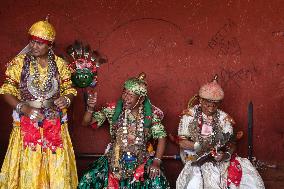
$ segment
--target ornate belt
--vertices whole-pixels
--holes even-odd
[[[31,107],[38,108],[50,108],[56,105],[54,105],[54,100],[42,100],[44,101],[40,100],[35,100],[33,101],[26,101],[26,103],[28,103]]]

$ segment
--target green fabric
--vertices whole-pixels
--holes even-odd
[[[108,184],[108,160],[106,156],[102,156],[102,157],[92,163],[89,168],[84,174],[79,183],[78,186],[79,189],[96,189],[105,188]]]
[[[108,163],[107,158],[108,157],[104,156],[97,160],[90,166],[89,170],[85,172],[85,173],[81,179],[78,186],[79,189],[102,189],[107,188],[108,184]],[[150,179],[146,171],[149,165],[151,165],[152,161],[150,158],[146,163],[144,177],[145,181],[139,181],[132,183],[131,182],[133,178],[126,179],[119,182],[120,188],[129,189],[170,189],[169,184],[164,175],[159,176],[154,179]]]
[[[107,106],[106,108],[105,106],[102,110],[102,111],[106,117],[110,124],[112,124],[112,119],[114,115],[115,111],[116,110],[112,107]]]
[[[119,99],[117,103],[115,108],[113,117],[112,118],[112,123],[116,123],[122,111],[123,105],[122,99]]]
[[[106,119],[106,118],[105,114],[101,111],[98,111],[93,113],[93,117],[94,117],[97,123],[98,127],[101,127],[104,122]]]
[[[152,120],[151,122],[152,112],[152,106],[148,97],[145,97],[144,104],[144,127],[146,128],[150,128],[151,126]]]
[[[167,136],[166,131],[165,133],[164,126],[161,124],[158,124],[154,125],[152,128],[151,126],[150,132],[151,130],[151,134],[153,138],[154,139],[163,138]]]
[[[154,114],[152,122],[153,123],[150,129],[151,134],[154,140],[155,139],[162,138],[167,136],[165,129],[161,122],[160,118],[158,118],[158,116]]]
[[[104,122],[105,122],[106,118],[111,125],[112,123],[112,119],[115,112],[115,109],[110,107],[103,107],[101,111],[97,111],[93,113],[93,116],[96,121],[96,122],[99,128],[100,127],[101,127]]]

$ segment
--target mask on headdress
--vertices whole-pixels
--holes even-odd
[[[136,95],[143,96],[147,96],[147,84],[145,80],[144,80],[146,76],[145,73],[141,73],[136,79],[136,77],[128,79],[124,84],[124,88],[136,94]]]
[[[37,40],[41,42],[49,44],[53,42],[55,39],[56,33],[54,27],[50,24],[48,20],[48,16],[47,15],[46,20],[37,22],[32,25],[28,32],[30,34],[31,38],[32,39]]]
[[[73,59],[72,63],[68,64],[71,69],[73,73],[72,74],[71,79],[74,85],[81,88],[91,87],[95,87],[97,83],[97,69],[101,64],[106,63],[106,59],[100,57],[99,53],[97,51],[91,50],[89,45],[83,46],[81,42],[75,41],[73,45],[72,45],[67,48],[67,52]]]
[[[212,101],[221,101],[224,97],[224,92],[220,85],[219,85],[217,80],[218,78],[218,76],[216,75],[213,80],[213,81],[202,86],[201,87],[199,91],[199,97]]]

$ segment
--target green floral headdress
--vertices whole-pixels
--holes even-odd
[[[131,78],[126,81],[124,85],[124,88],[130,91],[131,91],[137,95],[146,97],[143,103],[144,117],[144,127],[147,128],[151,127],[152,121],[152,106],[148,97],[147,96],[147,84],[144,80],[146,76],[146,74],[145,73],[141,73],[137,78]],[[117,102],[114,114],[112,118],[112,122],[115,123],[116,123],[121,113],[122,113],[123,105],[122,99],[118,99],[120,100]]]
[[[147,96],[147,84],[145,80],[144,82],[144,80],[146,76],[146,74],[145,73],[141,73],[136,79],[136,77],[128,79],[124,84],[124,88],[136,94],[136,95],[143,96]]]

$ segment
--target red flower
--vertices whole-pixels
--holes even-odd
[[[44,148],[50,148],[54,153],[58,147],[62,147],[63,146],[62,142],[61,133],[61,128],[60,119],[50,120],[45,119],[42,126],[43,130],[43,136],[41,136],[40,130],[37,123],[36,122],[32,122],[28,117],[24,116],[22,116],[20,121],[21,127],[21,132],[23,136],[23,139],[24,147],[30,146],[34,150],[37,144],[38,144],[42,146]],[[43,137],[43,142],[42,140]]]
[[[28,117],[24,116],[22,116],[20,121],[21,127],[21,132],[23,136],[23,142],[25,147],[28,146],[36,146],[36,144],[40,144],[41,146],[41,137],[39,129],[37,127],[37,123],[31,121]]]
[[[242,170],[241,166],[239,162],[236,158],[236,155],[233,155],[230,161],[230,166],[228,168],[227,185],[228,187],[232,183],[236,186],[238,187],[240,184],[242,176]]]
[[[46,142],[48,147],[53,151],[55,151],[58,147],[62,147],[61,129],[60,120],[58,117],[57,119],[53,120],[44,120],[43,125],[43,133],[45,142]]]

